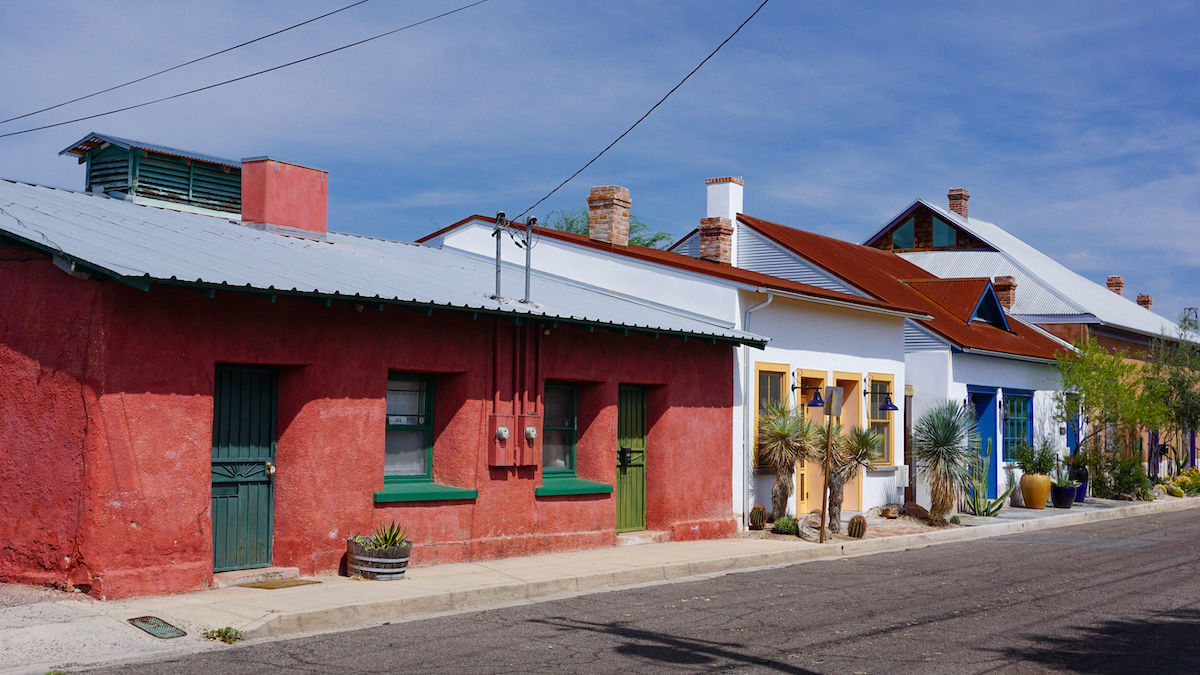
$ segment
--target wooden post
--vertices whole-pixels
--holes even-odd
[[[826,537],[826,523],[828,503],[828,481],[830,466],[830,457],[832,440],[831,435],[833,414],[827,415],[827,435],[825,452],[822,463],[823,467],[823,484],[821,496],[821,527],[819,541],[821,544],[825,543]]]

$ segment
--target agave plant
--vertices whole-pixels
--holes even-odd
[[[816,426],[786,402],[768,402],[765,406],[765,413],[760,416],[758,439],[759,458],[765,464],[775,470],[775,482],[772,489],[772,521],[786,516],[787,502],[794,490],[794,478],[796,462],[813,457]]]
[[[994,517],[1003,508],[1004,504],[1018,486],[1018,482],[1010,480],[1008,489],[995,500],[989,500],[987,496],[990,482],[990,469],[991,439],[989,439],[987,449],[983,456],[971,464],[970,473],[967,489],[967,505],[972,514],[977,516]]]
[[[828,432],[831,439],[825,437],[827,429],[822,429],[819,435],[823,446],[825,441],[831,440],[830,445],[833,449],[830,459],[828,510],[829,527],[832,532],[840,532],[841,514],[845,484],[853,479],[862,468],[869,465],[871,454],[877,449],[883,438],[879,432],[871,428],[851,427],[848,433],[844,433],[840,424],[835,424]]]
[[[929,483],[932,495],[931,518],[940,521],[954,508],[959,487],[970,484],[972,464],[978,463],[980,441],[976,428],[976,419],[972,410],[959,402],[943,400],[926,409],[918,418],[913,429],[913,454],[917,477]]]
[[[387,527],[380,522],[370,537],[359,534],[352,534],[350,538],[367,549],[384,549],[402,546],[407,543],[406,530],[394,521]]]

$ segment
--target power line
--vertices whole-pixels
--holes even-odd
[[[686,76],[631,126],[598,154],[577,171],[561,183],[540,200],[513,219],[518,220],[538,206],[585,170],[596,161],[634,129],[693,75],[742,29],[770,0],[763,0],[762,4],[744,21],[735,30]]]
[[[254,39],[156,72],[127,82],[104,89],[67,101],[8,119],[0,120],[0,125],[59,108],[80,101],[150,79],[159,75],[179,69],[272,37],[319,20],[365,3],[370,0],[360,0],[349,5]]]
[[[287,63],[207,86],[137,104],[61,122],[41,126],[4,134],[0,134],[0,139],[97,118],[151,105],[219,87],[292,66],[370,42],[450,15],[485,3],[489,0],[477,0],[477,1],[437,15],[411,24],[333,49]]]

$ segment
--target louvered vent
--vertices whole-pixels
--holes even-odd
[[[182,157],[137,147],[128,147],[106,142],[88,149],[83,159],[87,164],[87,190],[124,194],[214,210],[237,213],[241,210],[241,167],[212,162],[192,157]]]

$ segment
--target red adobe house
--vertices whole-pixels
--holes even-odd
[[[396,519],[415,541],[414,566],[613,545],[620,530],[659,529],[678,539],[728,536],[737,528],[731,512],[730,464],[733,345],[763,345],[764,339],[671,310],[534,273],[531,303],[493,299],[495,268],[485,259],[429,247],[325,231],[326,172],[263,158],[240,163],[93,134],[69,150],[88,163],[89,193],[0,181],[0,512],[0,581],[75,585],[102,599],[205,589],[221,570],[274,566],[299,568],[301,574],[334,574],[342,564],[347,536]],[[104,183],[102,168],[124,160],[125,184]],[[165,168],[190,176],[187,183],[153,185]],[[521,269],[504,268],[504,287],[522,288]]]

